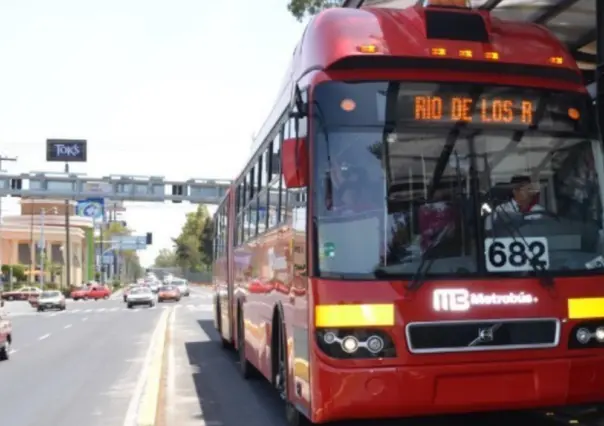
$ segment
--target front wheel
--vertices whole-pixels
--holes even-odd
[[[285,404],[285,412],[286,424],[289,426],[309,426],[314,424],[294,406],[289,399],[288,395],[289,383],[289,374],[287,350],[287,341],[285,333],[285,328],[281,322],[280,324],[279,333],[278,358],[277,373],[275,379],[275,386]]]
[[[9,360],[10,356],[10,341],[7,339],[4,344],[0,349],[0,361],[5,361]]]
[[[253,365],[248,361],[245,352],[245,331],[243,317],[242,313],[238,314],[237,341],[237,347],[239,358],[239,362],[240,372],[243,378],[247,380],[257,377],[257,371]]]
[[[132,304],[128,304],[127,307],[128,309],[132,309],[133,307],[133,305]]]

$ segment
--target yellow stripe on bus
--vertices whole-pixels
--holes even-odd
[[[569,319],[604,318],[604,298],[579,298],[575,299],[568,299],[568,315]]]
[[[394,326],[394,304],[349,304],[347,305],[320,305],[315,307],[315,325],[318,327],[346,327],[369,326]]]

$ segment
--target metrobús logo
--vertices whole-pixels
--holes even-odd
[[[468,289],[438,289],[433,291],[433,307],[435,311],[468,311],[473,307],[490,306],[523,305],[531,305],[538,303],[538,298],[529,293],[523,292],[495,293],[470,292]]]

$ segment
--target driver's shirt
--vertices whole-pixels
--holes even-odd
[[[485,230],[491,230],[492,228],[493,221],[497,219],[499,213],[517,213],[521,212],[518,203],[513,199],[505,203],[501,204],[494,209],[493,213],[488,216],[485,220]],[[533,204],[525,213],[531,213],[535,212],[544,211],[544,207],[539,204]],[[525,217],[526,220],[531,220],[543,218],[541,214],[536,214]]]

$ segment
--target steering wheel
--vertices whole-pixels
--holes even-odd
[[[549,210],[543,209],[545,210],[532,211],[524,213],[523,212],[523,217],[526,219],[528,217],[540,215],[547,216],[552,218],[558,221],[560,221],[560,216],[556,213],[550,210]]]

